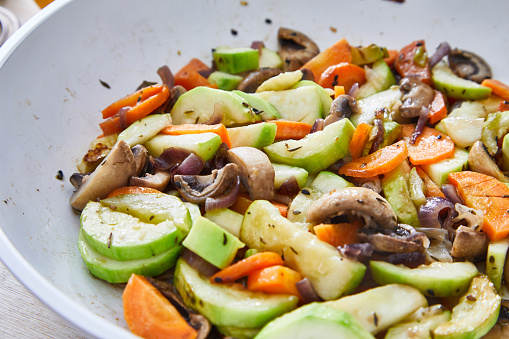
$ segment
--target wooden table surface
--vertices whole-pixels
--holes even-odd
[[[64,338],[92,338],[65,320],[50,309],[29,292],[10,272],[0,260],[0,338],[53,338],[57,339]],[[40,10],[33,0],[0,0],[0,5],[14,13],[22,24],[28,20]]]

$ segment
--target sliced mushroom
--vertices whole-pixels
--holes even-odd
[[[203,316],[194,312],[186,307],[183,302],[180,296],[174,292],[174,286],[170,283],[166,281],[159,280],[151,277],[147,277],[147,280],[168,299],[190,326],[197,330],[198,332],[196,339],[203,339],[207,338],[211,330],[211,325],[209,321]]]
[[[384,198],[377,193],[370,189],[361,187],[349,187],[340,190],[336,190],[324,195],[313,203],[308,210],[307,221],[313,224],[325,223],[329,223],[332,218],[343,215],[351,215],[361,217],[364,219],[367,228],[397,229],[397,219],[395,213],[385,198]]]
[[[174,175],[174,181],[175,185],[182,196],[185,200],[197,204],[205,202],[207,198],[220,196],[231,188],[237,179],[239,170],[236,164],[228,164],[220,170],[213,170],[211,174],[202,176],[198,175]]]
[[[95,170],[91,175],[87,177],[77,191],[71,196],[70,201],[71,207],[81,211],[90,200],[102,199],[106,197],[110,191],[116,188],[127,185],[129,178],[136,174],[136,163],[132,151],[125,141],[121,140],[117,142],[108,155]]]
[[[349,181],[353,183],[355,186],[362,187],[370,189],[379,194],[380,194],[382,190],[381,181],[379,177],[377,176],[373,176],[375,177],[363,177],[365,178],[357,177],[353,177],[349,178]]]
[[[474,81],[480,83],[485,79],[492,77],[491,69],[484,59],[474,53],[462,50],[456,48],[449,52],[448,57],[449,65],[453,72],[462,78]]]
[[[138,144],[131,148],[136,164],[136,176],[140,176],[142,174],[146,167],[148,163],[149,159],[148,150],[142,145]]]
[[[278,34],[279,54],[283,61],[283,71],[292,71],[300,69],[304,64],[319,53],[319,49],[315,42],[305,35],[297,31],[286,28],[280,28]]]
[[[339,96],[332,102],[329,115],[326,118],[324,122],[324,127],[330,124],[340,120],[344,118],[348,118],[354,113],[358,112],[358,108],[356,99],[350,96],[345,94]]]
[[[228,151],[228,160],[238,166],[240,178],[242,183],[247,189],[252,200],[272,200],[274,196],[274,185],[275,171],[269,159],[265,153],[253,147],[236,147]]]
[[[275,68],[261,68],[248,74],[241,82],[237,87],[237,91],[238,90],[248,93],[255,93],[256,89],[265,81],[268,79],[278,75],[282,73],[281,69]]]
[[[480,231],[483,225],[483,215],[482,211],[473,209],[461,204],[455,204],[455,209],[458,214],[455,218],[452,219],[452,223],[458,223],[462,221],[467,222],[467,227],[473,230]]]
[[[170,99],[168,103],[165,108],[165,112],[170,112],[173,107],[180,96],[187,92],[187,91],[184,87],[180,85],[177,85],[170,89]]]
[[[142,177],[132,176],[129,180],[129,186],[138,186],[152,188],[157,190],[162,191],[167,187],[171,180],[171,174],[169,171],[159,170],[152,174],[148,173]]]
[[[451,252],[451,256],[459,258],[472,257],[476,257],[480,255],[486,254],[487,249],[488,245],[488,239],[485,233],[477,231],[465,226],[460,226],[456,231],[456,236],[455,236]]]
[[[488,175],[493,177],[503,182],[509,182],[509,178],[502,173],[499,168],[495,162],[491,157],[485,145],[481,141],[477,141],[470,149],[468,157],[468,166],[470,170]]]
[[[324,120],[325,119],[320,118],[316,119],[311,129],[310,133],[319,132],[317,131],[322,131],[324,127]]]
[[[419,116],[423,107],[428,107],[434,99],[435,91],[429,86],[416,77],[405,77],[400,82],[400,90],[403,94],[402,99],[401,97],[402,104],[399,109],[400,115],[405,118],[410,118]]]
[[[412,226],[400,224],[398,228],[394,230],[387,230],[383,233],[366,234],[360,231],[359,235],[362,240],[371,244],[374,246],[374,250],[379,252],[400,253],[423,252],[429,244],[429,240],[424,233],[416,231]]]
[[[69,180],[71,184],[72,184],[74,188],[78,189],[89,175],[91,174],[87,173],[74,173],[70,176]]]

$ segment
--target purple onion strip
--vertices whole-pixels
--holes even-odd
[[[298,291],[304,302],[304,303],[308,303],[318,301],[322,301],[322,300],[317,294],[310,282],[307,278],[305,278],[295,284],[296,287]]]
[[[414,144],[419,135],[422,133],[429,117],[430,112],[428,108],[424,107],[421,108],[421,109],[419,118],[415,129],[410,139],[410,144]]]
[[[186,248],[182,252],[181,256],[189,265],[195,269],[200,273],[208,277],[212,276],[214,274],[219,271],[219,268],[211,264],[207,261],[195,253],[190,250]]]
[[[215,197],[207,197],[205,201],[205,211],[207,212],[216,209],[222,208],[226,208],[234,204],[238,196],[240,189],[240,179],[238,176],[237,179],[232,187],[228,193]]]
[[[442,219],[440,215],[442,211],[447,210],[447,214],[450,215],[454,210],[455,212],[454,204],[445,198],[437,197],[432,198],[428,198],[425,204],[421,206],[418,213],[419,217],[422,227],[433,228],[442,228]]]
[[[450,45],[446,42],[442,42],[437,48],[437,49],[433,55],[429,58],[429,65],[430,69],[432,68],[441,60],[447,55],[449,54],[450,50]]]
[[[460,196],[455,186],[450,184],[444,184],[440,187],[443,193],[446,197],[449,200],[454,204],[458,203],[464,205],[464,201],[463,200]]]

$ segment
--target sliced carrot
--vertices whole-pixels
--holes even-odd
[[[422,39],[418,41],[415,41],[404,47],[400,50],[394,62],[394,67],[398,74],[402,77],[412,76],[416,76],[422,80],[425,84],[431,85],[431,73],[429,68],[429,64],[427,60],[425,61],[424,65],[417,64],[415,60],[415,56],[418,51],[425,53],[425,43]]]
[[[404,141],[399,141],[399,142],[385,147],[375,152],[363,157],[355,159],[339,168],[339,174],[355,177],[370,177],[382,174],[387,173],[396,167],[408,157],[408,151]]]
[[[253,272],[248,276],[247,287],[248,290],[273,294],[288,294],[298,296],[300,299],[300,295],[295,284],[303,279],[300,273],[285,266],[277,265],[261,269]]]
[[[337,247],[361,242],[357,232],[363,225],[359,222],[353,222],[351,223],[325,224],[317,225],[313,227],[314,232],[317,237],[321,240],[328,243],[333,246]]]
[[[313,74],[315,79],[320,79],[321,75],[328,67],[344,62],[351,63],[352,60],[351,47],[345,38],[337,42],[320,53],[303,65],[300,69],[306,68],[310,69]]]
[[[230,138],[228,132],[226,128],[223,124],[207,125],[203,124],[183,124],[181,125],[171,125],[163,129],[160,133],[168,135],[173,135],[196,134],[210,132],[214,133],[220,136],[223,143],[225,143],[231,149],[231,143]]]
[[[499,112],[504,112],[509,110],[509,101],[504,100],[499,103],[499,104],[496,111]]]
[[[207,71],[211,68],[198,59],[194,58],[192,60],[175,74],[175,85],[179,85],[183,86],[186,90],[190,90],[196,87],[201,86],[210,86],[211,84],[206,78],[199,73],[199,71]]]
[[[472,208],[481,210],[483,213],[483,224],[482,231],[488,235],[491,241],[496,241],[505,238],[509,235],[509,187],[502,182],[490,176],[476,172],[466,171],[450,173],[448,178],[450,183],[457,187],[458,193],[462,198],[467,206]]]
[[[273,205],[278,208],[279,211],[282,216],[286,218],[288,213],[288,205],[275,201],[271,201],[272,205]]]
[[[399,54],[397,50],[388,50],[388,52],[389,56],[386,58],[384,58],[384,60],[388,66],[392,68],[398,54]]]
[[[340,95],[344,95],[346,93],[345,90],[344,86],[334,86],[334,98],[336,98],[340,96]]]
[[[229,207],[232,210],[236,212],[244,215],[249,207],[253,201],[252,199],[251,201],[249,194],[243,192],[238,195],[237,199],[233,205]],[[279,211],[283,217],[287,217],[288,207],[287,205],[274,201],[270,201],[274,206],[278,208]]]
[[[280,255],[273,252],[258,252],[223,269],[210,277],[210,281],[213,283],[231,283],[243,277],[247,276],[251,273],[257,270],[276,265],[283,265],[284,263]]]
[[[415,166],[417,172],[419,176],[423,181],[425,186],[425,195],[427,198],[432,197],[438,197],[445,198],[445,196],[438,185],[418,166]]]
[[[482,81],[481,85],[491,88],[493,93],[505,100],[509,100],[509,86],[497,80],[491,79],[486,79]]]
[[[198,335],[197,331],[186,322],[169,300],[164,297],[145,277],[133,274],[129,280],[125,288],[122,296],[123,304],[124,317],[129,328],[133,334],[145,338],[168,338],[195,339]]]
[[[129,194],[139,194],[156,193],[160,193],[162,192],[153,188],[138,186],[124,186],[115,189],[110,192],[107,197],[109,198],[120,195]]]
[[[162,88],[167,86],[161,85],[153,85],[141,89],[133,93],[128,95],[121,99],[113,103],[107,107],[102,111],[102,115],[104,119],[111,117],[117,114],[121,108],[126,107],[131,107],[135,106],[139,102],[144,101],[162,91]]]
[[[99,124],[100,127],[103,132],[102,136],[106,136],[122,132],[123,130],[122,126],[120,124],[120,120],[118,116],[113,116],[109,118],[108,118]]]
[[[321,75],[318,82],[319,85],[325,88],[333,88],[338,85],[343,86],[346,93],[348,93],[353,85],[356,83],[360,86],[366,82],[366,73],[363,68],[351,63],[344,62],[328,67]]]
[[[277,127],[275,139],[278,140],[297,139],[301,139],[310,133],[312,126],[308,124],[296,121],[293,121],[278,119],[276,120],[271,120],[270,123],[274,123]]]
[[[428,121],[431,125],[437,122],[446,117],[448,113],[446,103],[446,99],[443,93],[435,90],[435,95],[433,100],[431,104],[430,115],[429,113]]]
[[[410,144],[409,141],[415,129],[415,125],[411,124],[404,124],[402,130],[401,135],[402,139],[406,142],[408,150],[410,162],[414,165],[429,164],[435,163],[439,161],[453,156],[455,148],[454,145],[454,141],[449,137],[433,128],[427,127],[425,126],[423,131],[417,138],[414,144]]]
[[[353,135],[349,148],[352,158],[355,159],[359,158],[362,154],[362,152],[369,138],[370,133],[373,127],[374,126],[364,123],[359,123],[356,128]]]

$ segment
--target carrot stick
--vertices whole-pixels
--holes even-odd
[[[505,100],[509,100],[509,86],[497,80],[491,79],[486,79],[482,81],[481,85],[491,88],[493,93]]]
[[[167,86],[163,85],[160,92],[153,95],[146,99],[139,102],[134,106],[129,109],[126,113],[126,119],[128,126],[134,122],[143,118],[153,112],[159,107],[166,102],[170,94],[169,90]]]
[[[499,103],[499,104],[496,111],[498,112],[502,112],[507,111],[509,110],[509,101],[504,100]]]
[[[345,90],[344,86],[334,86],[334,98],[336,98],[340,96],[340,95],[344,95],[346,93]]]
[[[195,339],[198,335],[197,331],[189,325],[167,298],[164,297],[145,277],[133,274],[127,284],[122,295],[124,315],[127,324],[132,333],[143,338],[166,338]]]
[[[457,187],[458,193],[462,198],[468,207],[481,210],[483,213],[483,224],[482,231],[488,235],[491,241],[496,241],[504,238],[509,235],[509,198],[509,187],[500,181],[490,176],[476,172],[466,171],[449,173],[449,182]]]
[[[298,272],[282,265],[276,265],[261,269],[253,272],[248,276],[247,287],[248,290],[275,294],[288,294],[298,296],[300,299],[300,295],[295,284],[303,279],[302,275]]]
[[[333,88],[338,85],[344,86],[345,93],[348,93],[353,85],[356,83],[360,86],[366,82],[366,73],[363,68],[353,64],[345,62],[328,67],[322,74],[319,79],[318,84],[325,88]]]
[[[427,198],[432,197],[438,197],[445,198],[445,196],[438,185],[418,166],[415,166],[417,172],[419,176],[423,181],[425,186],[425,195]]]
[[[109,198],[120,195],[129,194],[137,194],[158,193],[162,193],[162,192],[153,188],[138,186],[122,186],[124,187],[120,187],[113,190],[108,194],[107,198]]]
[[[385,147],[375,152],[363,157],[352,160],[351,162],[344,165],[339,169],[339,174],[355,177],[371,177],[386,173],[397,167],[400,163],[408,157],[408,151],[404,141],[400,141],[396,143]]]
[[[455,147],[454,146],[454,141],[449,137],[433,128],[425,127],[422,133],[417,138],[414,144],[410,144],[409,140],[414,132],[415,128],[414,124],[404,124],[401,133],[401,138],[406,142],[408,150],[410,162],[414,165],[431,164],[450,157],[454,154]]]
[[[211,84],[206,78],[199,73],[199,71],[207,71],[211,68],[198,59],[194,58],[191,61],[175,74],[175,85],[179,85],[183,86],[186,90],[190,90],[196,87],[201,86],[210,86]]]
[[[104,109],[103,108],[102,114],[104,119],[111,117],[117,114],[121,108],[126,107],[133,107],[139,102],[146,100],[151,97],[162,91],[162,88],[166,86],[163,85],[155,85],[146,87],[126,96],[123,98],[113,103]]]
[[[297,139],[301,139],[310,133],[312,126],[308,124],[300,122],[295,121],[283,120],[279,119],[277,120],[271,120],[270,123],[274,123],[277,127],[275,139],[278,140]]]
[[[257,270],[276,265],[283,265],[284,263],[280,255],[273,252],[258,252],[223,269],[210,277],[210,281],[213,283],[231,283],[243,277],[247,276],[251,273]]]
[[[435,90],[435,95],[433,100],[431,104],[430,115],[429,113],[428,121],[431,125],[437,122],[446,117],[448,113],[446,104],[446,100],[444,95],[442,92],[438,91]]]
[[[119,117],[117,116],[112,116],[99,124],[104,136],[112,135],[113,134],[122,132],[123,128],[121,127]]]
[[[286,218],[288,213],[288,206],[285,204],[275,201],[271,201],[272,205],[273,205],[278,208],[279,211],[282,216]]]
[[[389,56],[386,58],[384,58],[384,60],[388,66],[392,68],[398,54],[398,51],[396,50],[388,50],[388,52]]]
[[[231,143],[230,138],[228,132],[226,128],[223,124],[210,125],[198,124],[183,124],[181,125],[172,125],[167,127],[163,129],[160,133],[168,135],[173,135],[196,134],[210,132],[214,133],[220,136],[223,143],[225,143],[231,149]]]
[[[373,127],[373,126],[365,123],[361,123],[357,125],[355,130],[349,147],[352,158],[356,159],[360,157],[367,141],[368,141],[370,133]]]
[[[313,227],[314,232],[317,237],[321,240],[328,243],[333,246],[337,247],[351,244],[360,242],[360,239],[356,231],[362,227],[361,222],[354,222],[352,223],[324,224],[317,225]]]
[[[319,79],[324,71],[330,66],[338,64],[344,62],[351,63],[352,59],[351,48],[346,39],[342,39],[326,49],[314,57],[301,67],[301,69],[305,68],[309,68],[312,72],[315,79]]]
[[[400,50],[394,62],[394,67],[397,72],[401,77],[414,76],[418,77],[420,80],[429,85],[431,85],[431,74],[428,61],[426,59],[424,65],[419,65],[415,59],[416,53],[422,52],[426,52],[425,47],[425,42],[422,40],[418,41],[415,41],[404,47]]]

